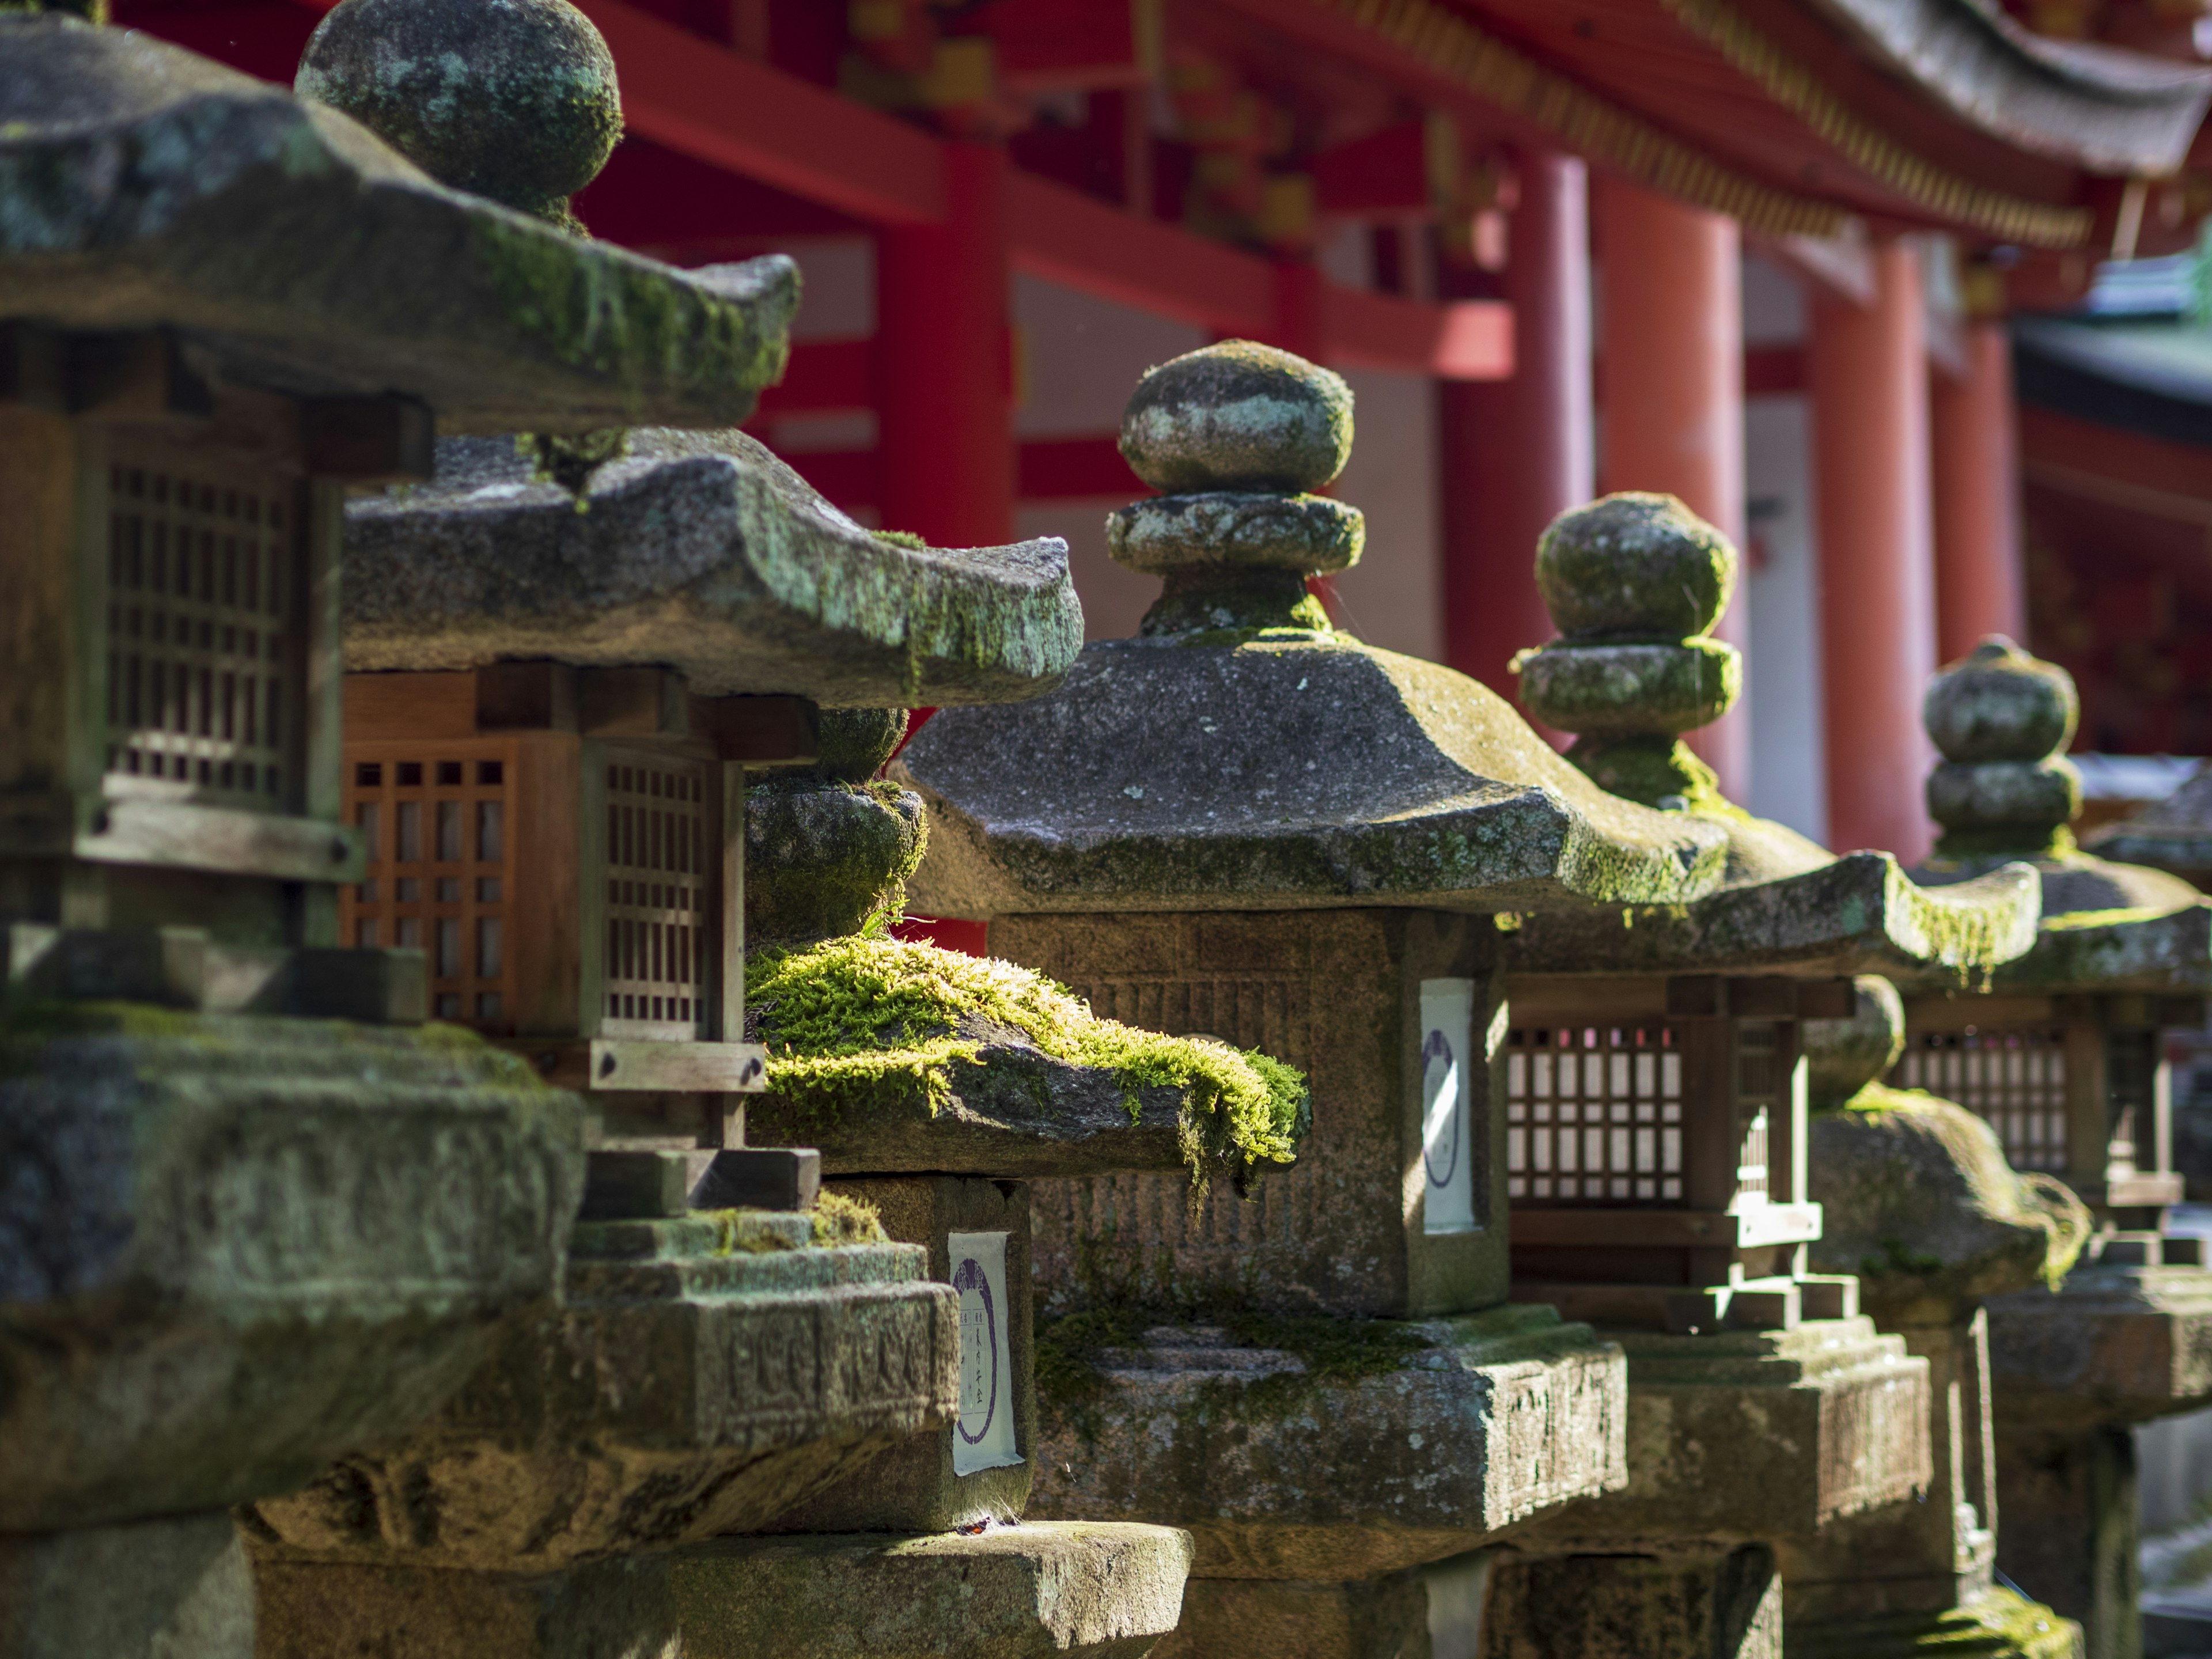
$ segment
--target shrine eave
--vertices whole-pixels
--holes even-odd
[[[2087,246],[2118,210],[2113,179],[2172,173],[2189,152],[2212,96],[2212,76],[2110,52],[2055,51],[1991,22],[1963,0],[1914,0],[1880,10],[1859,0],[1585,0],[1574,6],[1531,0],[1214,0],[1249,23],[1365,64],[1419,94],[1497,117],[1525,138],[1573,151],[1612,173],[1734,217],[1758,234],[1838,235],[1857,217],[1945,228],[1978,240],[2057,248]]]

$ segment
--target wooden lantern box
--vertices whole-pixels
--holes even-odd
[[[2184,1198],[2184,1178],[2172,1169],[2169,1065],[2164,1054],[2163,1029],[2201,1027],[2206,1015],[2200,998],[2130,994],[1999,995],[1983,997],[1928,995],[1906,999],[1908,1042],[1890,1079],[1899,1087],[1925,1090],[1969,1108],[1992,1124],[2014,1168],[2054,1174],[2084,1199],[2109,1227],[2157,1234],[2162,1231],[2166,1208]],[[2160,1252],[2166,1265],[2197,1264],[2197,1240],[2172,1237]]]
[[[340,946],[338,885],[361,877],[361,845],[341,822],[336,580],[343,491],[347,482],[428,475],[429,413],[398,398],[304,398],[204,380],[167,332],[81,336],[14,323],[0,326],[0,516],[8,527],[0,571],[0,691],[11,710],[0,756],[0,922],[8,935],[9,989],[19,994],[121,997],[210,1010],[319,1014],[374,1020],[422,1018],[422,984],[408,959]]]
[[[786,697],[692,698],[679,675],[655,668],[586,669],[526,661],[454,673],[356,673],[346,679],[343,810],[366,848],[362,878],[343,890],[341,927],[356,944],[423,952],[431,1013],[515,1048],[562,1086],[619,1095],[726,1096],[757,1091],[764,1077],[763,1050],[743,1042],[743,768],[813,758],[812,705]],[[708,1111],[695,1145],[737,1146],[726,1111]]]
[[[1805,1247],[1820,1235],[1820,1206],[1806,1200],[1807,1092],[1796,1022],[1849,1012],[1850,981],[1681,975],[1620,980],[1515,976],[1504,1056],[1504,1148],[1515,1299],[1553,1303],[1568,1318],[1693,1332],[1726,1324],[1776,1329],[1856,1313],[1856,1280],[1808,1274]]]

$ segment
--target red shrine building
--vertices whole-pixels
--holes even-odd
[[[2171,387],[2099,399],[2050,368],[2050,332],[2020,336],[2036,368],[2025,417],[2014,386],[2014,319],[2081,307],[2100,272],[2186,251],[2212,206],[2212,23],[2195,0],[580,0],[617,59],[629,136],[575,207],[594,234],[685,264],[787,251],[803,265],[807,294],[786,380],[764,398],[754,428],[833,500],[866,521],[956,545],[1065,535],[1093,636],[1132,633],[1151,586],[1109,563],[1101,520],[1141,489],[1113,442],[1121,403],[1144,368],[1218,337],[1265,339],[1339,368],[1356,389],[1360,441],[1338,492],[1368,514],[1367,556],[1322,593],[1338,623],[1378,645],[1450,663],[1511,696],[1510,656],[1552,632],[1530,577],[1534,541],[1553,515],[1605,489],[1668,489],[1737,538],[1750,573],[1720,631],[1747,652],[1749,696],[1698,742],[1735,799],[1838,847],[1927,852],[1920,697],[1935,667],[2002,630],[2082,671],[2088,744],[2212,744],[2185,722],[2120,724],[2147,628],[2185,674],[2193,617],[2212,626],[2203,406],[2176,415]],[[116,20],[286,82],[328,0],[117,0]]]

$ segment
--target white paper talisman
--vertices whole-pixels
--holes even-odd
[[[1014,1380],[1009,1341],[1006,1257],[1009,1234],[1000,1231],[948,1235],[952,1285],[960,1294],[959,1417],[953,1428],[953,1465],[957,1476],[1023,1462],[1016,1440]]]
[[[1424,1034],[1420,1050],[1425,1179],[1424,1232],[1430,1234],[1462,1232],[1475,1227],[1471,1086],[1476,1055],[1471,1054],[1475,984],[1468,979],[1423,980],[1419,1000]]]

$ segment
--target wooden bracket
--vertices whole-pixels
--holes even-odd
[[[434,471],[434,418],[429,407],[411,398],[388,395],[312,398],[302,404],[302,435],[307,468],[310,473],[356,483],[393,482],[428,479]]]
[[[809,699],[787,696],[732,696],[692,699],[692,728],[707,739],[722,761],[752,766],[811,765],[819,758],[819,711]]]

